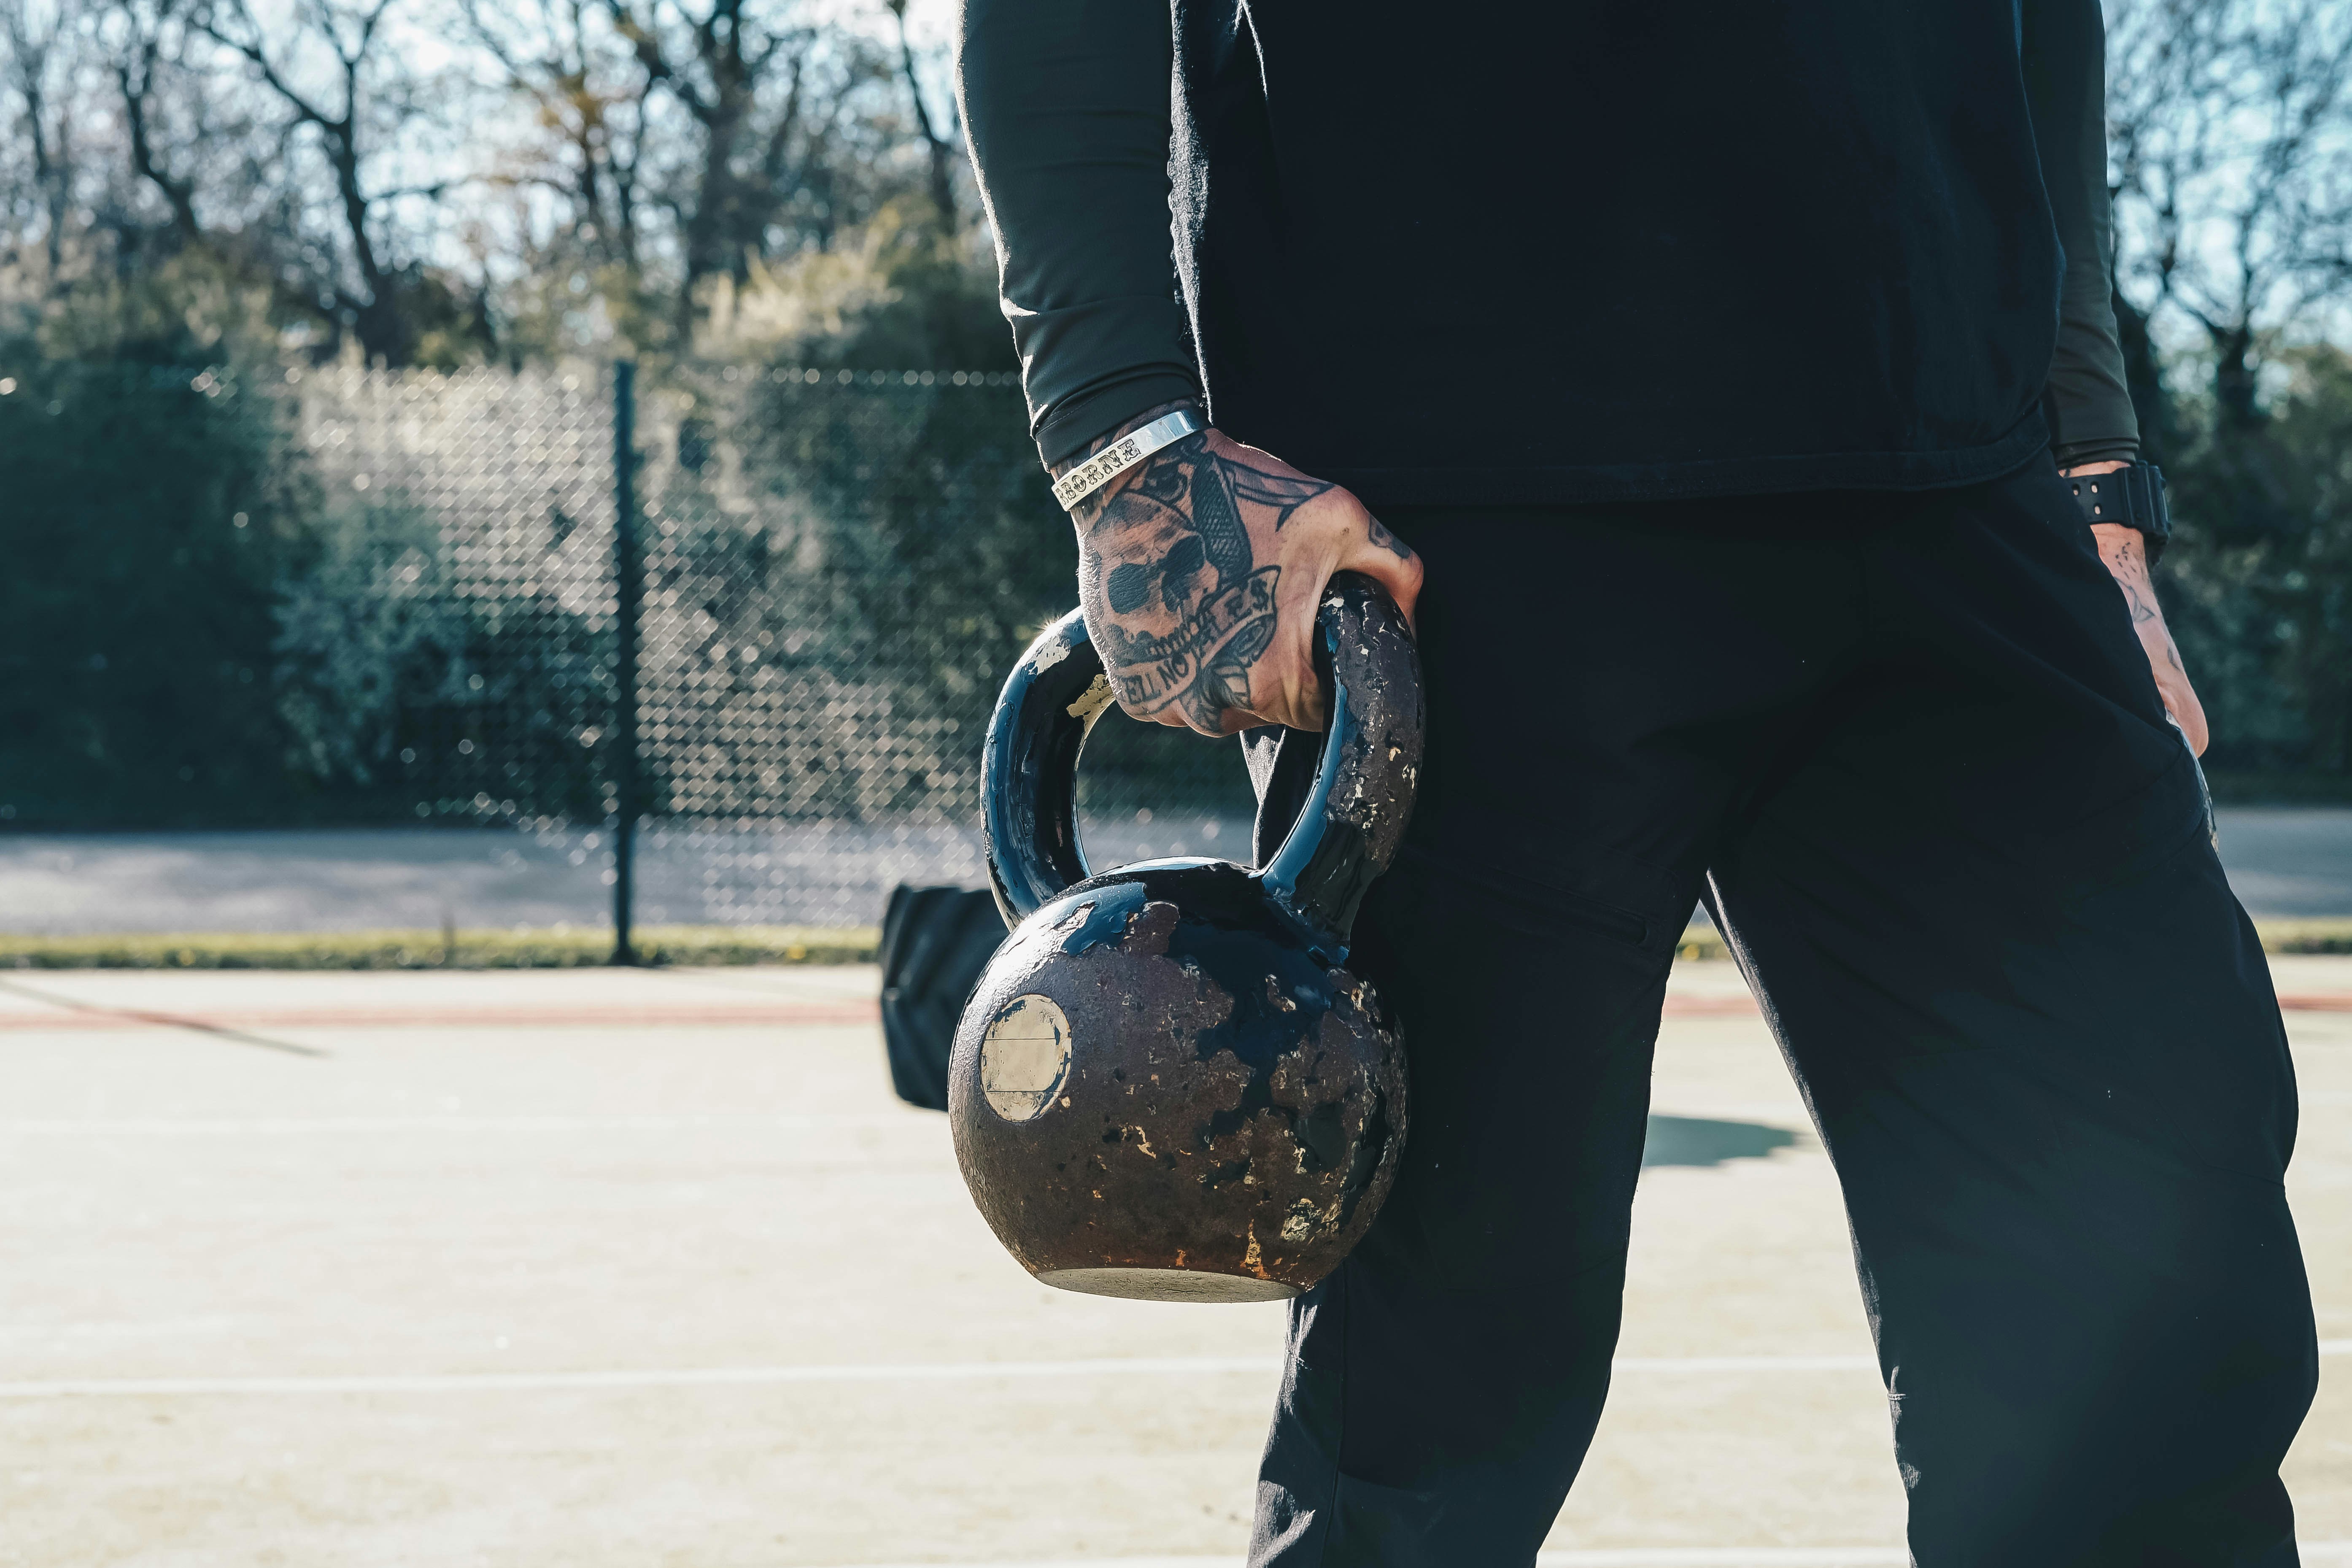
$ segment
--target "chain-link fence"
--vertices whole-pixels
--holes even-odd
[[[615,366],[460,374],[214,369],[34,358],[0,369],[0,834],[57,839],[39,875],[16,874],[0,923],[14,929],[312,929],[317,926],[579,923],[626,891],[642,922],[868,924],[897,880],[979,882],[977,751],[992,693],[1024,640],[1072,601],[1073,544],[1028,443],[1020,393],[1007,376],[716,365],[641,374],[625,411]],[[2286,746],[2330,713],[2249,628],[2259,619],[2291,645],[2290,602],[2233,567],[2211,491],[2165,564],[2182,625],[2210,633],[2190,659],[2233,754],[2335,767],[2331,752]],[[1167,852],[1242,853],[1249,801],[1234,750],[1111,717],[1087,748],[1081,820],[1099,864]],[[80,834],[232,828],[304,830],[110,855],[121,881],[93,878]],[[2278,582],[2322,595],[2332,582],[2316,555]]]
[[[640,379],[625,365],[590,374],[311,372],[288,387],[325,523],[318,560],[284,597],[279,675],[289,713],[320,766],[418,821],[499,823],[603,858],[625,899],[634,858],[642,866],[639,919],[841,924],[870,921],[897,880],[979,882],[978,747],[996,689],[1022,646],[1073,600],[1074,548],[1026,438],[1023,403],[1011,375],[719,366]],[[1234,750],[1116,720],[1090,745],[1082,801],[1098,860],[1209,848],[1240,854],[1249,795]]]

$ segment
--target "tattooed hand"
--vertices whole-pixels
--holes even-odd
[[[2143,535],[2136,529],[2123,524],[2098,523],[2091,526],[2101,557],[2125,595],[2136,631],[2150,662],[2158,689],[2168,712],[2188,738],[2193,751],[2201,755],[2208,744],[2209,731],[2201,704],[2189,679],[2175,641],[2167,626],[2150,576]],[[2063,470],[2068,475],[2115,471],[2127,466],[2120,462],[2102,462]]]
[[[1344,489],[1298,473],[1261,450],[1239,445],[1212,428],[1178,441],[1084,500],[1072,513],[1080,545],[1079,586],[1086,621],[1121,706],[1137,718],[1215,735],[1265,722],[1312,730],[1323,725],[1322,698],[1312,658],[1312,626],[1324,584],[1334,571],[1360,571],[1381,583],[1410,618],[1421,584],[1420,560]],[[1172,405],[1147,411],[1105,441],[1164,414]]]

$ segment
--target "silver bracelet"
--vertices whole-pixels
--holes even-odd
[[[1053,494],[1057,502],[1067,510],[1118,475],[1139,464],[1166,447],[1205,427],[1190,411],[1178,409],[1118,438],[1053,482]]]

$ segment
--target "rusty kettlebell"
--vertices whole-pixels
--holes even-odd
[[[961,1018],[950,1067],[948,1107],[958,1160],[977,1205],[1008,1251],[1045,1284],[1101,1295],[1202,1302],[1294,1297],[1326,1276],[1365,1232],[1392,1184],[1406,1131],[1406,1065],[1399,1027],[1370,984],[1345,968],[1353,920],[1369,885],[1392,860],[1404,832],[1421,760],[1423,718],[1417,656],[1403,617],[1370,578],[1336,575],[1320,604],[1315,644],[1329,714],[1316,778],[1297,820],[1267,865],[1255,869],[1215,858],[1155,858],[1090,875],[1075,831],[1075,773],[1087,731],[1114,699],[1076,611],[1040,634],[1017,665],[996,706],[982,755],[983,816],[992,880],[1011,934],[990,963]]]

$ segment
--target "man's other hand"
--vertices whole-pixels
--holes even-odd
[[[2209,743],[2209,731],[2205,715],[2167,625],[2151,580],[2145,539],[2138,530],[2124,524],[2099,523],[2091,525],[2100,555],[2126,598],[2135,629],[2151,666],[2157,686],[2167,709],[2200,757]],[[2068,476],[2113,472],[2127,465],[2112,461],[2084,465],[2063,471]]]
[[[1137,718],[1218,736],[1265,722],[1318,731],[1325,720],[1311,641],[1322,589],[1334,571],[1358,571],[1381,583],[1410,620],[1423,579],[1421,560],[1345,489],[1299,473],[1262,450],[1243,446],[1211,429],[1181,439],[1081,501],[1073,511],[1080,553],[1078,579],[1086,622],[1121,707]]]

